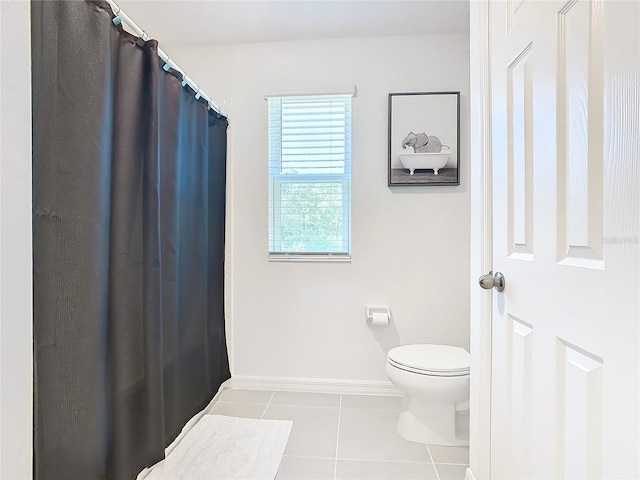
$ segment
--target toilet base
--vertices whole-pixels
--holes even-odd
[[[408,407],[400,413],[397,426],[398,433],[407,440],[420,443],[450,446],[469,446],[468,435],[464,428],[457,436],[456,431],[456,411],[455,404],[433,403],[426,403],[422,398],[420,403],[410,401]]]

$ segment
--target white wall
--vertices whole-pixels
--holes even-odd
[[[0,1],[0,55],[2,59],[0,74],[0,364],[0,479],[31,479],[32,451],[32,273],[31,246],[31,74],[29,1]]]
[[[386,350],[400,344],[427,342],[469,346],[469,253],[470,249],[469,134],[469,35],[462,34],[300,41],[209,47],[179,48],[163,45],[169,55],[230,115],[230,218],[227,279],[231,282],[227,311],[230,327],[229,335],[233,376],[277,377],[372,382],[387,381],[384,371]],[[352,263],[270,263],[267,259],[267,128],[265,95],[293,90],[318,90],[356,84],[359,95],[353,99],[352,136]],[[387,187],[387,105],[389,92],[450,91],[461,91],[461,185],[456,187]],[[393,324],[387,328],[372,329],[365,324],[366,304],[388,304],[393,312]]]

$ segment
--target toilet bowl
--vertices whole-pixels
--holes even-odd
[[[464,348],[442,345],[419,344],[396,347],[390,350],[387,357],[386,372],[389,380],[404,393],[403,408],[399,416],[397,427],[398,433],[407,440],[422,443],[455,446],[468,446],[468,425],[456,425],[456,412],[469,410],[470,355]],[[460,415],[460,421],[468,421],[468,417]]]

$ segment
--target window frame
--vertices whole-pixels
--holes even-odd
[[[352,146],[352,98],[348,98],[349,122],[345,131],[347,143],[345,147],[347,152],[344,159],[344,171],[340,173],[303,174],[299,173],[272,173],[273,167],[271,156],[271,137],[272,133],[268,126],[268,144],[267,148],[268,166],[269,207],[268,218],[268,261],[347,262],[351,261],[351,172]],[[280,244],[282,240],[280,236],[281,229],[280,216],[281,189],[284,184],[305,183],[317,183],[340,183],[342,192],[342,251],[324,252],[291,252],[281,250]],[[266,97],[267,101],[271,97],[279,98],[296,97],[335,97],[354,96],[355,88],[352,92],[328,93],[312,93],[281,94]],[[282,124],[279,133],[280,148],[282,148]],[[268,122],[270,119],[270,112],[267,108]],[[280,161],[280,172],[282,172],[282,159]]]

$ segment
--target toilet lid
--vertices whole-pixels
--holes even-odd
[[[470,370],[470,355],[464,348],[444,345],[420,344],[395,347],[388,352],[388,358],[391,363],[401,368],[405,367],[407,370],[420,372],[431,373],[435,375],[461,375],[468,374]]]

